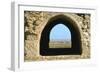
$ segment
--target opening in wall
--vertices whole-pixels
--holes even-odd
[[[49,44],[49,48],[71,48],[71,34],[69,29],[67,28],[69,27],[67,27],[63,24],[60,23],[60,24],[55,25],[50,32],[50,36],[49,40],[50,38]]]
[[[46,56],[59,55],[81,55],[82,54],[81,41],[81,36],[79,30],[79,28],[78,28],[76,23],[70,18],[64,15],[58,15],[56,16],[51,18],[46,25],[43,30],[41,34],[40,45],[40,55]],[[70,36],[71,45],[68,47],[64,46],[66,47],[63,46],[63,47],[59,45],[60,46],[55,47],[55,45],[51,46],[50,47],[51,43],[51,39],[54,37],[52,35],[54,32],[51,31],[55,31],[53,30],[59,27],[60,28],[59,31],[61,31],[54,34],[56,35],[61,33],[59,32],[64,31],[66,31],[61,29],[67,28],[65,29],[67,30],[69,30],[64,33],[62,32],[61,34],[66,35],[66,40],[68,35],[69,34],[70,34],[69,38]],[[56,39],[60,37],[62,35],[57,36],[59,37],[55,37]],[[60,25],[61,27],[58,26]],[[66,33],[67,32],[68,32],[70,33]],[[64,37],[63,38],[64,40]]]

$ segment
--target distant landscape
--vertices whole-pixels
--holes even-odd
[[[71,48],[71,41],[59,40],[53,40],[49,42],[49,48]]]

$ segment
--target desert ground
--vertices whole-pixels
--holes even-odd
[[[49,42],[49,48],[71,48],[71,41],[55,41],[53,40]]]

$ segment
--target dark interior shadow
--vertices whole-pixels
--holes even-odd
[[[46,25],[42,32],[40,42],[40,55],[44,56],[48,56],[61,55],[81,55],[82,54],[81,41],[81,36],[79,30],[79,29],[76,24],[73,20],[69,18],[64,15],[58,15],[56,16],[51,18]],[[69,48],[49,48],[50,34],[50,33],[52,29],[55,25],[60,24],[60,23],[66,25],[64,26],[68,27],[71,33],[71,36],[72,40],[71,38],[72,43],[72,47],[68,49]]]

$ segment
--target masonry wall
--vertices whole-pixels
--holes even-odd
[[[25,61],[46,60],[54,60],[69,59],[83,59],[90,58],[90,14],[83,14],[69,13],[53,12],[48,12],[32,11],[25,11],[24,14],[24,25],[25,29],[24,32],[25,36],[24,34],[25,37],[24,42],[25,40],[24,49],[25,49],[24,53]],[[40,48],[39,49],[40,45],[40,40],[41,34],[44,28],[47,24],[47,23],[50,19],[51,18],[55,16],[59,15],[62,14],[68,17],[75,22],[75,27],[76,25],[79,29],[80,35],[81,35],[82,49],[82,55],[64,55],[60,56],[62,55],[56,56],[41,56],[39,52]]]

